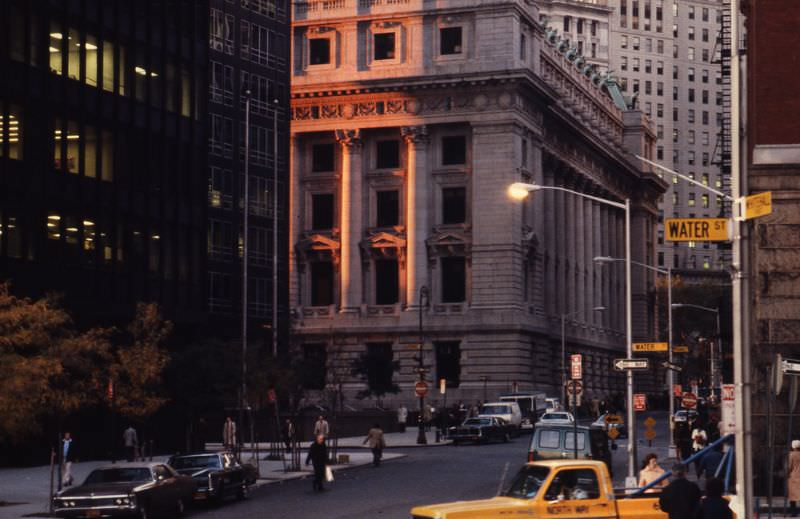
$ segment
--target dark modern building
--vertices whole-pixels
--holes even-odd
[[[12,280],[15,292],[35,296],[52,290],[65,294],[65,304],[80,320],[113,322],[130,316],[136,301],[157,301],[176,322],[199,322],[206,313],[207,142],[208,4],[191,1],[20,1],[8,0],[0,4],[0,278]]]
[[[289,21],[286,0],[211,0],[209,15],[209,118],[208,179],[208,307],[217,330],[228,337],[238,337],[241,329],[243,236],[245,177],[245,110],[249,90],[248,220],[248,323],[250,342],[272,352],[272,327],[275,301],[277,301],[278,351],[285,351],[288,330],[287,245],[288,213],[287,209],[288,149]],[[278,290],[272,291],[276,279]]]

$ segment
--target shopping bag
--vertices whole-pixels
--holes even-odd
[[[326,466],[325,471],[325,478],[326,482],[330,482],[334,481],[334,478],[332,470],[330,466]]]

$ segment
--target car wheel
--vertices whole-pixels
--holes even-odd
[[[248,494],[248,487],[246,484],[242,484],[237,492],[236,496],[237,500],[243,500],[247,498]]]
[[[214,498],[214,502],[217,504],[221,503],[224,499],[225,495],[225,488],[224,486],[221,482],[218,487],[216,495]]]
[[[185,512],[185,503],[183,499],[179,498],[177,500],[175,508],[176,516],[182,516]]]

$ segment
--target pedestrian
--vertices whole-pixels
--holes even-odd
[[[128,462],[135,461],[137,456],[138,439],[137,432],[133,426],[129,424],[129,426],[123,433],[123,440],[126,452],[126,458]]]
[[[719,445],[717,445],[702,455],[701,459],[696,463],[697,475],[699,480],[704,474],[706,479],[714,478],[721,462],[722,462],[723,456]]]
[[[399,432],[406,432],[406,426],[408,415],[408,410],[403,403],[397,410],[397,421],[399,429]]]
[[[479,416],[480,402],[477,402],[470,407],[469,412],[469,416],[470,418]]]
[[[72,466],[76,458],[75,457],[76,450],[73,444],[74,442],[70,432],[65,432],[61,441],[62,471],[62,475],[61,479],[63,486],[67,487],[73,485]]]
[[[691,453],[691,437],[689,425],[687,421],[683,421],[675,423],[675,438],[679,456],[679,460],[682,461],[688,458]]]
[[[295,438],[295,427],[291,419],[287,418],[286,417],[283,429],[283,438],[286,448],[287,453],[291,451],[291,447],[293,442]]]
[[[235,423],[229,415],[224,423],[223,430],[223,446],[227,449],[233,450],[236,446],[237,442],[237,428]]]
[[[330,428],[328,423],[324,416],[320,415],[317,420],[314,427],[314,433],[315,437],[322,435],[326,440],[330,433]]]
[[[665,471],[658,464],[658,459],[656,453],[649,453],[644,458],[639,478],[639,488],[643,487],[651,483],[660,477],[664,475]],[[660,490],[668,484],[667,478],[662,480],[655,486],[647,490],[646,493],[654,493]]]
[[[706,496],[700,506],[700,510],[695,519],[733,519],[733,514],[731,509],[727,500],[722,497],[724,486],[722,480],[715,478],[711,478],[706,483]]]
[[[693,482],[686,479],[687,466],[681,463],[678,463],[673,466],[672,470],[674,478],[670,484],[664,488],[659,499],[659,505],[662,511],[668,513],[669,519],[690,519],[695,518],[699,509],[701,494],[699,487]]]
[[[379,424],[375,423],[369,431],[367,436],[362,444],[366,444],[369,443],[373,456],[373,467],[379,467],[382,456],[382,452],[385,447],[384,433]]]
[[[797,502],[800,501],[800,440],[793,440],[791,444],[792,449],[788,456],[786,473],[788,477],[787,487],[788,493],[787,497],[790,502],[790,515],[795,518],[798,514],[797,509]]]
[[[328,455],[327,448],[325,444],[325,435],[319,434],[309,448],[308,454],[305,463],[307,465],[312,462],[314,471],[314,478],[312,484],[313,489],[319,491],[323,491],[325,478],[326,469],[328,462]]]
[[[423,416],[422,425],[425,431],[430,431],[430,424],[432,417],[432,410],[431,412],[432,406],[423,406]]]
[[[705,429],[699,422],[695,422],[695,425],[691,433],[692,441],[692,452],[695,453],[701,450],[706,446],[708,439],[707,433]]]

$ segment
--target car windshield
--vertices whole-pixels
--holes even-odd
[[[219,458],[215,455],[210,455],[206,456],[200,456],[178,457],[174,458],[170,461],[170,465],[174,468],[179,470],[190,469],[220,468]]]
[[[487,405],[483,407],[481,413],[484,414],[511,414],[510,406],[504,405]]]
[[[525,499],[530,499],[535,497],[549,473],[549,468],[538,466],[524,466],[517,474],[503,495],[510,497]]]
[[[548,413],[544,415],[543,414],[543,419],[548,420],[564,420],[568,419],[568,415],[561,413]]]
[[[114,483],[148,481],[152,480],[150,469],[142,467],[134,468],[121,468],[99,469],[92,471],[85,481],[85,484]]]
[[[471,426],[490,425],[490,420],[486,419],[481,419],[474,418],[466,420],[463,424],[463,425],[467,426]]]

